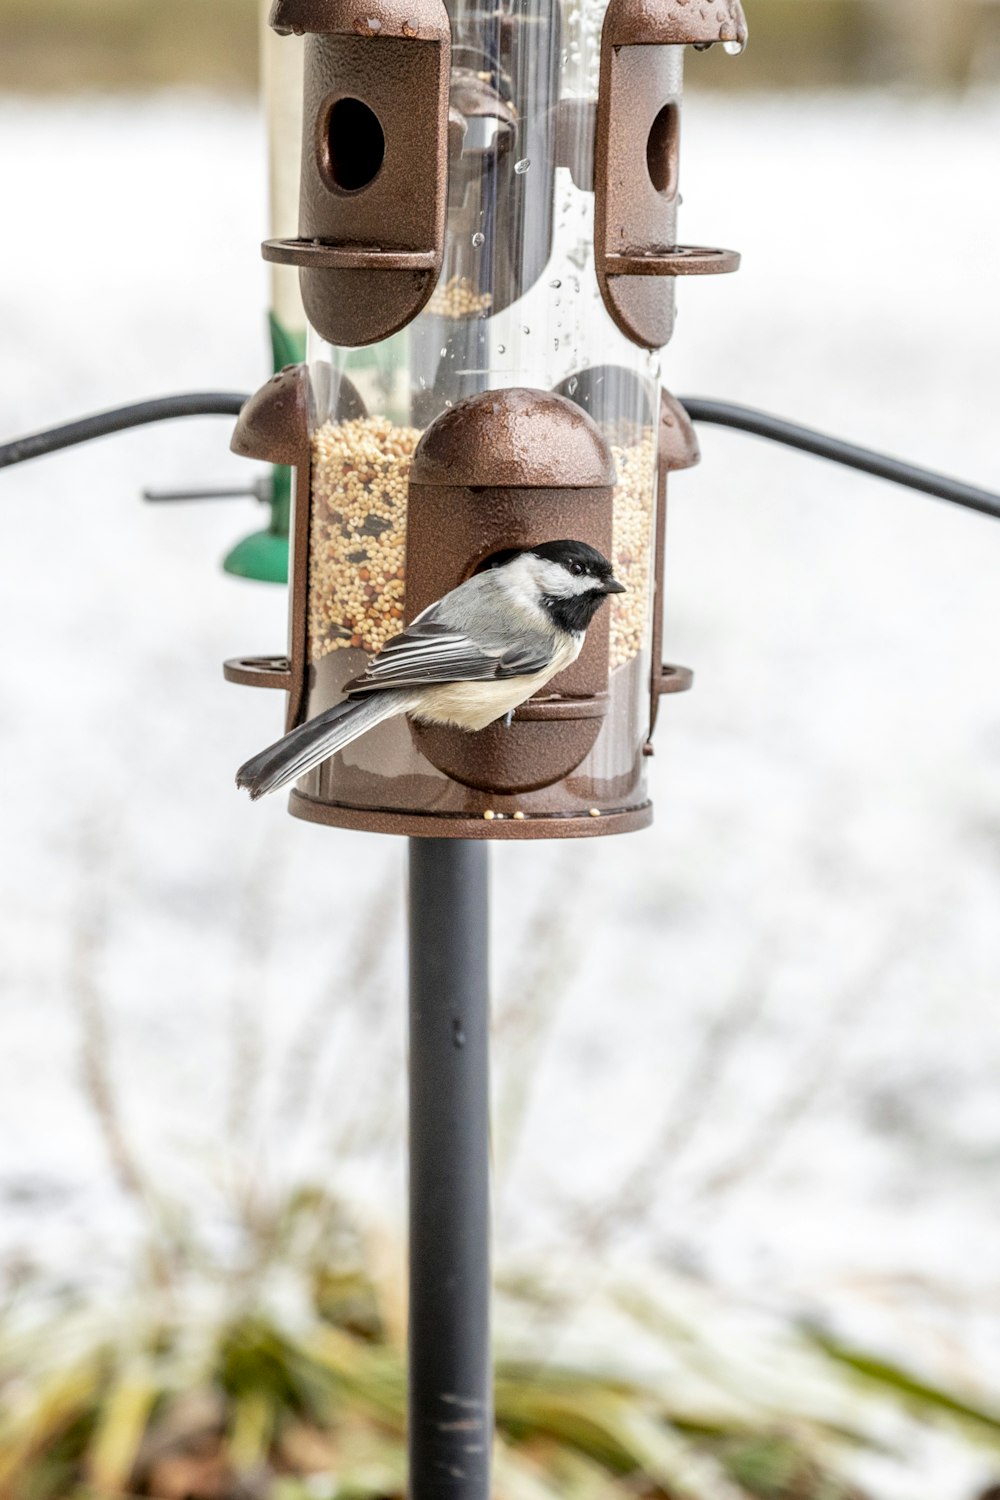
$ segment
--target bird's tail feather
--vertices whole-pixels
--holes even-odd
[[[385,691],[356,702],[347,701],[335,706],[296,728],[242,765],[236,775],[237,786],[248,790],[253,800],[275,791],[303,775],[384,720],[405,711],[410,695],[404,692]]]

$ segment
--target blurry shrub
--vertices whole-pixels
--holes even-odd
[[[730,89],[885,84],[912,77],[930,83],[959,83],[1000,75],[1000,6],[993,0],[747,0],[752,46],[736,66],[716,48],[690,67],[693,86]],[[149,88],[184,83],[215,88],[251,90],[257,86],[257,0],[25,0],[0,0],[0,89]]]
[[[69,90],[84,88],[153,88],[182,83],[224,89],[254,89],[257,81],[257,0],[101,0],[0,0],[0,89]]]

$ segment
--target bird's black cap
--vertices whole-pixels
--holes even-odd
[[[558,540],[537,545],[530,549],[536,556],[563,566],[574,572],[580,572],[603,582],[613,577],[613,565],[596,549],[584,542],[573,540]]]
[[[541,543],[527,548],[512,548],[495,554],[489,559],[488,568],[501,567],[514,558],[529,552],[537,557],[566,567],[568,571],[593,578],[602,588],[605,593],[625,592],[623,586],[614,579],[612,565],[597,549],[582,541],[567,539]]]

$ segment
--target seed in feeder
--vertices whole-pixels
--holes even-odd
[[[477,293],[468,277],[455,275],[448,282],[438,286],[428,305],[428,312],[453,320],[474,316],[484,317],[492,306],[493,298],[490,292]],[[447,353],[446,349],[441,350],[442,357]],[[473,245],[477,241],[473,236]]]
[[[601,818],[601,813],[600,809],[596,808],[591,808],[589,811],[589,816],[592,818]]]
[[[642,649],[646,637],[652,581],[652,562],[654,503],[655,445],[652,432],[646,429],[638,443],[611,445],[618,479],[614,494],[612,558],[616,573],[628,591],[612,600],[610,627],[610,666],[612,671],[636,657]]]
[[[383,417],[324,424],[313,434],[309,599],[309,653],[314,662],[336,649],[352,646],[374,655],[398,629],[404,596],[403,574],[408,474],[413,452],[421,435],[417,428],[397,427]],[[377,606],[386,602],[399,608],[395,618]],[[369,578],[362,579],[360,563]]]
[[[514,819],[520,821],[525,819],[525,812],[518,810],[513,815]]]
[[[489,821],[493,821],[496,816],[495,812],[491,809],[486,809],[483,813],[484,820]]]
[[[529,169],[531,164],[530,159],[524,158],[515,163],[514,171],[518,175],[524,175]]]

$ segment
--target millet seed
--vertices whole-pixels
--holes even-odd
[[[439,285],[429,301],[427,310],[436,315],[455,320],[473,316],[485,316],[492,306],[493,298],[491,293],[476,294],[469,277],[455,275],[445,284]]]

